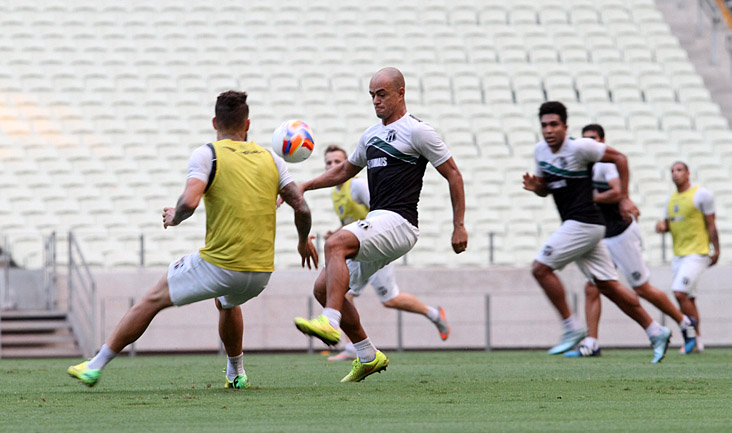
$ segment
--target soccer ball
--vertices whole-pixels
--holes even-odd
[[[278,127],[274,131],[272,138],[272,146],[274,151],[286,161],[292,163],[302,162],[308,158],[312,153],[314,146],[314,141],[312,132],[310,128],[304,121],[295,119],[285,121]]]

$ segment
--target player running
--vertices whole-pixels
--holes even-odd
[[[647,300],[678,323],[684,339],[684,347],[691,351],[696,343],[696,333],[693,320],[679,311],[665,293],[650,284],[650,271],[643,260],[640,230],[634,219],[629,221],[621,217],[618,204],[621,188],[618,171],[613,163],[595,163],[592,169],[592,181],[594,189],[593,198],[602,214],[606,227],[604,242],[614,263],[638,295]],[[602,355],[598,339],[598,332],[601,309],[600,292],[592,282],[588,281],[585,287],[585,311],[588,335],[579,345],[577,349],[564,353],[568,357],[592,357]],[[600,143],[605,143],[605,133],[603,127],[597,124],[589,124],[582,129],[583,138],[590,138]]]
[[[549,350],[548,354],[559,354],[568,351],[586,336],[586,331],[568,307],[564,287],[554,272],[574,261],[586,277],[594,282],[600,291],[609,298],[626,314],[644,328],[651,342],[654,354],[652,362],[657,364],[664,358],[672,332],[652,319],[640,304],[636,294],[623,286],[617,280],[617,275],[606,247],[601,241],[605,233],[602,217],[593,202],[591,172],[593,164],[597,162],[613,162],[618,168],[621,188],[618,202],[621,215],[625,218],[638,215],[638,210],[628,196],[628,168],[625,156],[613,148],[589,139],[572,139],[567,137],[567,111],[563,104],[553,101],[542,104],[539,111],[543,140],[536,145],[534,156],[536,167],[534,176],[526,172],[523,177],[524,188],[542,197],[552,194],[562,221],[560,228],[551,235],[534,261],[532,267],[532,273],[561,317],[564,331],[561,342]]]
[[[670,231],[672,235],[674,255],[672,263],[673,276],[672,289],[682,312],[696,321],[697,338],[696,342],[698,351],[704,351],[699,330],[700,317],[696,303],[696,291],[699,278],[703,271],[717,263],[721,250],[715,220],[715,208],[713,195],[710,191],[697,185],[692,187],[689,179],[690,173],[687,165],[682,162],[675,162],[671,168],[672,179],[677,189],[669,198],[665,210],[665,219],[657,223],[656,231],[660,233]],[[709,243],[714,247],[710,254]],[[692,353],[684,346],[685,353]]]

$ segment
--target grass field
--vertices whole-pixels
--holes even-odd
[[[732,431],[732,349],[711,349],[702,355],[683,356],[670,350],[662,365],[650,365],[651,350],[607,350],[599,359],[563,359],[536,351],[387,353],[391,363],[387,372],[368,377],[363,383],[339,384],[351,364],[326,362],[322,355],[245,355],[245,365],[253,385],[248,391],[223,390],[224,356],[155,356],[117,359],[109,365],[97,386],[89,389],[66,375],[65,368],[79,360],[0,360],[0,432],[225,432],[232,431],[260,432],[575,432],[717,432]]]

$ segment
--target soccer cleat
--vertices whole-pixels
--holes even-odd
[[[248,382],[248,377],[244,374],[240,374],[235,377],[233,381],[229,381],[228,376],[226,379],[225,388],[240,389],[248,389],[251,385],[249,381]]]
[[[363,363],[357,358],[353,361],[351,372],[342,379],[341,382],[359,382],[363,380],[369,375],[386,370],[389,364],[389,360],[381,351],[377,351],[375,359],[372,361],[367,363]]]
[[[548,350],[547,354],[553,355],[560,354],[566,352],[579,343],[586,335],[586,329],[581,329],[576,331],[565,331],[562,336],[561,342]]]
[[[88,361],[75,365],[68,367],[67,372],[69,375],[81,381],[85,384],[90,387],[94,386],[98,381],[101,375],[101,369],[88,369],[87,367]]]
[[[601,356],[601,349],[598,347],[597,349],[593,349],[590,347],[582,344],[575,350],[569,351],[564,354],[565,357],[597,357]]]
[[[650,339],[653,350],[654,355],[652,363],[659,363],[664,359],[672,334],[670,329],[666,327],[661,327],[661,333],[656,337],[651,337]]]
[[[294,318],[295,325],[301,332],[307,335],[313,336],[318,338],[326,344],[331,346],[337,344],[340,340],[341,331],[333,328],[330,324],[328,318],[324,314],[309,320],[299,317]]]
[[[450,333],[450,327],[446,317],[444,309],[442,307],[438,307],[439,311],[439,316],[438,321],[434,322],[437,328],[441,338],[444,342],[449,337]]]
[[[692,353],[697,345],[697,338],[696,325],[697,323],[695,319],[689,318],[691,324],[681,331],[684,341],[683,352],[681,353],[688,354]]]
[[[335,355],[331,356],[326,359],[329,361],[349,361],[357,359],[357,357],[355,353],[347,350],[344,350],[339,353]]]

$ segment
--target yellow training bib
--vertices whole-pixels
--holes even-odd
[[[674,256],[683,256],[696,254],[705,255],[709,255],[709,240],[703,213],[694,206],[693,200],[694,196],[699,188],[699,186],[694,186],[681,193],[675,191],[671,196],[668,203],[668,211],[669,229],[672,235],[673,241]]]
[[[351,194],[351,183],[353,179],[350,179],[344,183],[340,191],[334,187],[331,194],[334,210],[338,216],[343,226],[355,221],[364,219],[369,211],[369,206],[357,203],[353,198]]]

